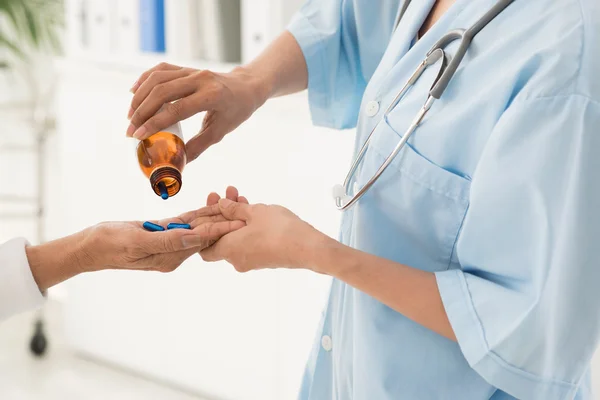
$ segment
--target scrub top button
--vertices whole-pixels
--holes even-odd
[[[366,113],[368,117],[371,117],[376,116],[379,110],[379,103],[376,101],[369,101],[371,102],[367,103],[366,109]]]
[[[332,340],[330,336],[326,335],[324,335],[321,340],[321,344],[323,349],[328,352],[332,350]]]

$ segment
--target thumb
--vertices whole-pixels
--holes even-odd
[[[229,220],[238,220],[245,221],[249,220],[251,212],[251,206],[247,204],[243,203],[235,202],[231,200],[226,198],[219,199],[219,208],[223,216]]]
[[[193,247],[186,242],[185,237],[190,234],[187,230],[179,229],[174,229],[161,232],[144,232],[142,237],[140,239],[143,248],[147,249],[149,255],[156,254],[170,253],[182,251]]]
[[[226,133],[220,125],[213,113],[205,118],[204,124],[200,132],[186,143],[186,154],[188,163],[196,159],[211,146],[221,141],[225,134]]]
[[[144,232],[144,236],[140,238],[143,248],[147,250],[147,255],[169,253],[179,252],[194,249],[203,248],[227,234],[245,227],[245,223],[237,218],[236,219],[216,222],[208,222],[201,224],[190,230],[186,229],[175,229],[158,232]]]

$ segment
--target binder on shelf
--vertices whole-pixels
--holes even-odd
[[[90,45],[90,9],[86,0],[67,0],[65,3],[65,18],[67,29],[67,41],[68,51],[77,53],[88,49]]]
[[[242,0],[242,61],[245,63],[250,61],[262,52],[285,28],[293,16],[300,8],[306,0]]]
[[[101,0],[87,0],[89,20],[89,49],[93,52],[99,55],[105,55],[110,53],[113,49],[113,33],[112,24],[114,23],[113,8],[114,4],[113,1]]]
[[[144,52],[156,52],[161,53],[165,52],[165,0],[140,0],[140,18],[139,22],[140,26],[140,38],[141,50]]]
[[[242,62],[247,63],[253,59],[262,52],[272,38],[270,26],[272,16],[270,6],[270,0],[242,0],[242,15],[241,19],[242,31]]]
[[[140,52],[140,9],[139,11],[140,0],[118,0],[115,5],[116,9],[115,14],[116,14],[114,26],[115,30],[115,48],[117,53],[124,55],[134,55]]]
[[[202,0],[166,0],[165,7],[165,23],[166,51],[169,56],[175,59],[182,60],[199,59],[203,57],[203,37],[201,33],[200,21],[200,17],[202,9]]]
[[[200,18],[202,28],[202,36],[204,40],[204,59],[209,61],[220,62],[239,63],[241,60],[241,7],[240,0],[203,0]]]

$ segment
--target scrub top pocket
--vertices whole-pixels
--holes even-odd
[[[349,244],[356,248],[384,258],[432,272],[459,266],[453,251],[468,206],[468,199],[470,180],[443,168],[419,154],[408,142],[378,180],[357,204],[352,216],[353,229]],[[363,164],[357,175],[357,186],[361,187],[373,176],[398,143],[402,136],[385,119],[377,127],[364,158]],[[419,135],[419,127],[414,134]]]

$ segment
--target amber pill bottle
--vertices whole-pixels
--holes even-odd
[[[136,150],[139,164],[143,173],[149,180],[153,191],[165,200],[176,195],[181,190],[182,184],[182,173],[187,161],[186,156],[185,145],[182,134],[180,124],[178,123],[170,127],[157,133],[146,139],[139,142]]]

